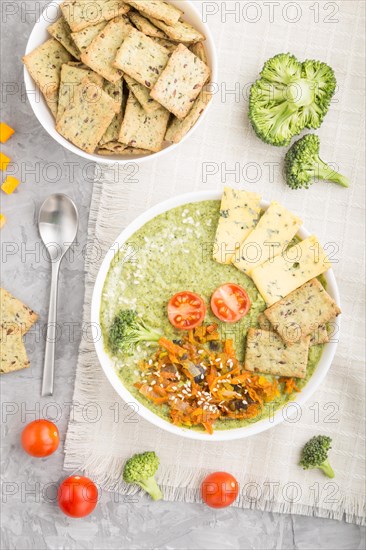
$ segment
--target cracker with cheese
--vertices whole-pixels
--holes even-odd
[[[250,276],[251,271],[256,267],[277,256],[285,250],[302,225],[302,220],[277,202],[272,202],[259,221],[257,225],[253,230],[241,244],[239,254],[234,260],[234,265],[240,270]]]
[[[279,256],[275,257],[272,261],[268,261],[252,270],[251,276],[260,293],[266,302],[268,307],[283,299],[289,294],[310,280],[326,272],[332,266],[328,258],[316,236],[310,236],[297,244],[287,249]]]
[[[260,204],[261,198],[260,194],[225,187],[222,198],[220,210],[220,215],[213,248],[213,257],[216,262],[223,264],[230,264],[240,246],[243,241],[256,225],[260,215],[261,208]]]
[[[248,371],[278,376],[290,377],[305,378],[310,344],[310,336],[290,345],[284,342],[281,337],[272,331],[250,328],[248,331],[247,338],[244,369]]]
[[[284,341],[289,343],[295,342],[308,335],[319,330],[319,327],[323,326],[341,313],[340,309],[318,280],[314,278],[266,310],[264,314],[269,321],[279,334]]]

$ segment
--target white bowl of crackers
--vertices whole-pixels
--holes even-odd
[[[217,57],[214,42],[207,24],[202,22],[200,13],[193,3],[186,0],[174,0],[167,2],[160,0],[57,0],[46,7],[31,33],[23,59],[25,84],[28,98],[38,120],[50,135],[65,148],[92,161],[108,163],[114,162],[123,163],[155,158],[171,151],[191,135],[202,121],[210,105],[212,97],[212,83],[217,80]]]

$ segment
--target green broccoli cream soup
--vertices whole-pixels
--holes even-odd
[[[141,377],[136,365],[142,358],[149,357],[154,351],[154,344],[140,344],[131,356],[112,352],[108,343],[108,333],[115,317],[122,308],[136,311],[145,324],[158,331],[169,339],[179,339],[180,332],[171,325],[167,316],[167,303],[174,294],[186,290],[199,294],[208,306],[205,323],[218,323],[221,340],[233,339],[237,356],[241,362],[244,358],[246,333],[249,327],[257,327],[259,316],[267,307],[251,279],[232,265],[220,265],[212,259],[212,251],[219,215],[220,201],[211,200],[184,205],[159,215],[139,229],[116,255],[109,270],[103,289],[100,318],[105,349],[113,359],[115,367],[124,386],[145,406],[159,416],[169,421],[169,407],[155,405],[139,393],[134,384]],[[235,324],[222,323],[212,314],[209,305],[212,294],[217,288],[226,283],[236,283],[246,289],[251,301],[251,307],[247,315]],[[290,395],[284,394],[264,406],[256,418],[243,420],[221,419],[216,422],[215,429],[231,429],[247,425],[266,418],[276,410],[295,397],[294,393]],[[320,359],[323,346],[314,346],[310,348],[306,379],[298,380],[297,387],[302,388],[311,377]]]

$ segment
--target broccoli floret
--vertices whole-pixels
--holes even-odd
[[[126,353],[131,353],[136,345],[141,342],[157,342],[161,338],[161,334],[149,328],[142,320],[138,318],[136,312],[131,310],[120,310],[118,314],[115,317],[110,328],[108,338],[110,348],[113,353],[123,352]]]
[[[127,461],[124,468],[123,476],[124,482],[137,484],[147,492],[154,501],[162,499],[162,493],[154,477],[160,462],[155,452],[145,452],[141,454],[136,454]]]
[[[314,134],[307,134],[293,144],[287,153],[285,159],[285,174],[287,183],[292,189],[307,188],[316,180],[326,180],[334,182],[344,187],[350,186],[347,178],[336,172],[327,164],[321,160],[319,156],[320,140],[318,136]]]
[[[328,460],[328,452],[331,448],[331,437],[320,435],[319,436],[315,436],[306,443],[302,451],[301,459],[299,465],[303,467],[304,470],[309,469],[318,468],[322,470],[326,476],[333,478],[335,474]]]
[[[252,86],[250,92],[249,118],[258,137],[265,142],[277,146],[285,146],[289,144],[293,136],[297,135],[305,128],[319,128],[327,112],[336,87],[336,81],[333,70],[326,64],[320,61],[308,60],[301,64],[293,55],[288,54],[278,54],[266,62],[260,74],[260,78]]]

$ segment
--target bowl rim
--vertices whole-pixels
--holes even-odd
[[[122,165],[134,163],[140,164],[161,158],[174,150],[193,134],[203,121],[212,105],[214,97],[209,103],[204,111],[195,124],[179,143],[170,145],[158,152],[143,156],[133,155],[122,158],[118,155],[105,156],[83,151],[60,135],[56,130],[54,120],[42,95],[29,73],[27,68],[24,64],[23,72],[26,94],[35,116],[41,125],[51,137],[63,147],[79,156],[98,163],[111,165],[115,164]],[[187,14],[187,18],[198,18],[196,26],[202,29],[206,37],[204,44],[210,60],[209,64],[211,71],[210,85],[217,82],[218,68],[218,60],[217,49],[208,23],[202,21],[200,12],[192,0],[168,0],[173,4],[183,6]],[[26,55],[45,41],[44,34],[51,23],[56,20],[60,13],[59,4],[64,0],[52,0],[51,4],[45,6],[33,27],[28,39],[24,55]],[[54,9],[54,16],[47,19],[43,17],[46,11]],[[47,109],[47,117],[43,113],[43,109]]]
[[[140,228],[158,215],[175,208],[186,204],[210,200],[221,200],[222,192],[215,190],[211,191],[195,191],[170,198],[153,206],[133,220],[118,236],[107,252],[99,269],[94,285],[91,304],[91,324],[99,328],[98,338],[94,338],[94,344],[99,362],[107,378],[118,395],[128,404],[132,404],[136,412],[143,418],[159,428],[179,436],[191,439],[216,442],[240,439],[261,433],[285,421],[294,422],[292,419],[296,412],[313,394],[323,381],[333,361],[339,340],[325,344],[322,355],[315,371],[306,385],[294,400],[290,401],[275,411],[271,417],[260,420],[248,426],[224,430],[216,430],[212,435],[205,433],[174,425],[154,413],[134,397],[124,385],[116,371],[112,360],[105,350],[100,325],[100,312],[102,293],[106,277],[116,252]],[[340,307],[340,299],[338,287],[333,270],[329,269],[324,275],[327,282],[327,291]],[[300,237],[305,238],[312,234],[303,226],[299,230]],[[336,318],[337,335],[339,336],[341,321],[341,315]],[[265,209],[270,205],[269,201],[262,200],[261,204]]]

